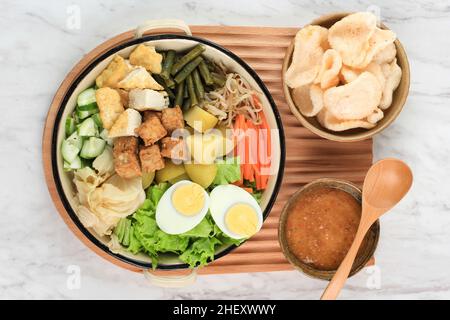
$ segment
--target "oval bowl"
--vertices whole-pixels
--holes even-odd
[[[282,249],[283,253],[287,259],[294,267],[310,277],[326,280],[331,280],[336,270],[322,270],[314,267],[302,261],[292,254],[287,243],[285,231],[287,217],[291,206],[295,201],[300,200],[305,193],[317,188],[326,187],[334,188],[342,190],[353,196],[361,204],[362,190],[354,184],[348,181],[326,178],[316,180],[304,186],[292,195],[285,205],[281,213],[278,232],[279,242]],[[380,231],[379,221],[377,220],[371,227],[366,235],[365,247],[361,247],[353,265],[349,277],[354,275],[364,268],[369,261],[374,255],[378,242]]]
[[[400,41],[396,38],[395,43],[397,50],[397,62],[402,70],[402,77],[399,86],[394,92],[391,106],[386,110],[384,110],[384,118],[378,122],[374,128],[370,129],[364,129],[360,128],[352,129],[340,132],[335,132],[322,127],[315,117],[307,117],[303,116],[294,103],[292,96],[292,89],[287,86],[283,80],[283,90],[288,104],[291,111],[303,126],[307,128],[314,133],[324,138],[339,142],[348,142],[365,140],[370,138],[387,128],[398,116],[402,110],[408,96],[410,83],[410,73],[409,62],[405,51]],[[322,16],[312,21],[309,25],[318,25],[327,28],[331,27],[333,24],[351,13],[349,12],[335,13]],[[286,52],[282,68],[282,80],[286,71],[291,63],[294,46],[294,39],[293,39]],[[380,26],[383,29],[388,29],[382,22]]]
[[[188,49],[199,43],[206,47],[205,56],[217,62],[221,62],[231,71],[238,73],[249,82],[251,86],[261,93],[261,100],[267,120],[271,128],[278,130],[277,139],[273,139],[273,156],[272,161],[275,174],[270,177],[267,188],[262,196],[261,206],[263,210],[263,219],[267,217],[274,203],[280,187],[284,170],[285,154],[285,145],[284,134],[281,119],[274,102],[268,90],[254,70],[241,59],[230,51],[210,41],[192,36],[173,34],[146,35],[135,39],[124,39],[124,33],[114,39],[115,43],[111,45],[110,40],[96,48],[83,59],[68,75],[56,94],[48,115],[44,133],[43,146],[44,169],[51,196],[59,212],[72,231],[91,249],[108,260],[122,267],[135,271],[152,268],[151,259],[144,254],[134,255],[124,250],[112,252],[108,247],[109,238],[100,236],[90,229],[84,227],[75,213],[74,188],[70,175],[63,171],[63,162],[60,153],[60,148],[64,135],[64,119],[73,111],[76,105],[76,97],[83,90],[93,84],[95,79],[108,64],[116,53],[127,57],[136,46],[142,43],[154,45],[157,49],[162,50],[174,49],[179,51]],[[187,269],[188,265],[179,260],[175,254],[161,254],[157,269]],[[237,247],[233,245],[224,245],[216,250],[215,259],[222,257]]]

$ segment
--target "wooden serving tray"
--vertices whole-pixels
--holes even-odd
[[[278,243],[278,226],[279,216],[286,201],[295,191],[305,184],[319,178],[338,178],[351,181],[361,186],[366,173],[372,163],[372,140],[350,143],[339,143],[323,139],[304,128],[291,112],[283,94],[281,71],[285,52],[299,28],[249,27],[209,26],[191,26],[192,35],[210,40],[228,49],[246,61],[258,74],[269,89],[281,115],[285,131],[286,145],[286,162],[284,178],[277,200],[270,214],[264,223],[261,231],[232,252],[205,267],[198,270],[198,274],[211,274],[278,271],[294,269],[285,258]],[[157,275],[184,274],[184,271],[157,271]]]
[[[372,140],[350,143],[338,143],[320,138],[302,126],[290,111],[283,94],[281,72],[284,54],[299,28],[250,27],[210,26],[191,26],[192,35],[210,40],[232,51],[248,63],[259,75],[270,91],[282,117],[286,137],[286,162],[284,178],[277,200],[261,231],[237,249],[205,267],[199,269],[198,274],[210,274],[277,271],[293,269],[284,256],[279,245],[277,232],[279,216],[286,200],[303,185],[318,178],[338,178],[348,180],[361,185],[368,169],[372,163]],[[73,80],[86,66],[88,62],[110,48],[130,39],[134,36],[133,30],[119,35],[105,42],[90,52],[76,65],[63,82],[57,92],[48,113],[43,139],[43,157],[45,174],[50,194],[59,212],[70,229],[90,248],[98,254],[115,264],[133,271],[143,271],[115,259],[93,245],[78,229],[65,211],[57,193],[53,179],[50,159],[51,139],[55,116],[63,95]],[[171,275],[186,274],[182,269],[172,271],[155,271],[156,275]],[[178,31],[166,30],[174,33]],[[158,33],[163,33],[160,29]]]

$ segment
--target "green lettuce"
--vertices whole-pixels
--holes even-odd
[[[221,160],[216,162],[217,166],[217,173],[212,183],[212,184],[217,185],[222,185],[232,183],[237,181],[241,179],[240,162],[239,157],[227,158],[229,159]]]
[[[223,234],[221,230],[217,227],[209,213],[205,217],[199,224],[192,229],[184,233],[177,235],[171,235],[164,232],[158,228],[155,218],[156,207],[163,193],[167,190],[170,185],[166,183],[151,186],[147,191],[147,198],[136,212],[129,218],[122,219],[131,219],[131,224],[127,239],[123,238],[121,242],[133,255],[143,251],[151,257],[153,267],[156,268],[158,261],[158,256],[160,253],[171,252],[179,255],[180,260],[187,264],[192,268],[204,265],[213,260],[215,255],[216,247],[222,244],[234,244],[238,245],[243,241],[232,239]],[[121,221],[117,226],[130,225],[129,223],[125,224]]]

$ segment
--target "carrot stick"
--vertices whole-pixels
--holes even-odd
[[[248,192],[252,194],[253,193],[253,189],[251,188],[242,187],[244,188],[241,188]]]

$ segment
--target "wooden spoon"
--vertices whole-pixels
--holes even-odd
[[[371,226],[377,219],[396,205],[404,196],[408,191],[412,185],[413,177],[411,170],[405,163],[400,160],[388,158],[376,162],[369,170],[365,178],[362,193],[362,211],[360,223],[352,245],[347,254],[322,295],[321,299],[326,300],[331,300],[336,299],[347,279],[360,246],[367,232]]]

